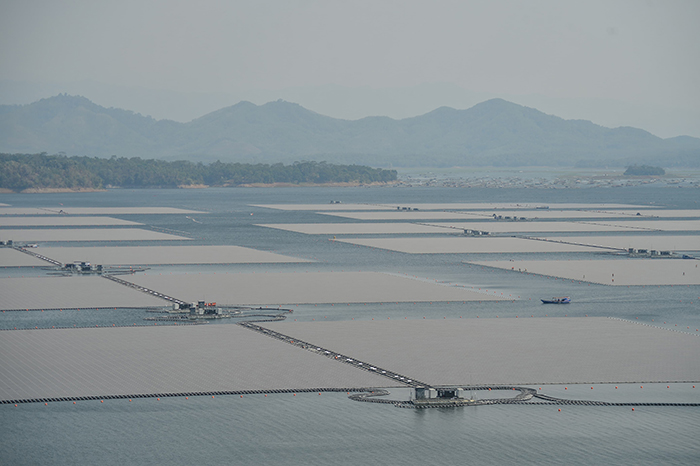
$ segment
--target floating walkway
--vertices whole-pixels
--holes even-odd
[[[150,289],[118,278],[112,275],[103,275],[102,277],[117,283],[131,288],[151,295],[158,298],[164,299],[182,306],[188,303],[176,298],[160,293]]]
[[[62,263],[58,261],[37,253],[33,252],[21,247],[14,247],[12,248],[18,251],[29,255],[50,263],[57,266],[63,266],[63,264]]]
[[[650,406],[659,406],[700,407],[700,403],[639,402],[609,402],[585,400],[562,399],[542,394],[538,394],[536,390],[528,387],[510,386],[483,386],[473,387],[465,386],[464,391],[477,390],[515,390],[520,392],[515,397],[509,398],[482,399],[478,400],[458,399],[432,400],[428,401],[404,400],[395,400],[379,398],[391,394],[386,390],[376,390],[349,395],[349,398],[354,401],[388,404],[401,408],[421,409],[434,408],[449,408],[503,404],[534,405],[534,406],[553,405],[598,406],[623,406],[627,407]],[[530,401],[534,398],[546,400],[542,402]]]
[[[395,382],[409,386],[430,388],[430,385],[389,370],[384,369],[366,362],[355,359],[348,356],[295,338],[266,328],[249,322],[245,322],[238,324],[241,326],[295,346],[335,360],[342,363],[349,364],[359,369],[371,372],[378,375],[388,378]]]
[[[365,387],[363,388],[311,388],[289,389],[253,390],[204,391],[169,393],[116,394],[106,395],[74,396],[51,398],[39,398],[7,400],[0,400],[0,405],[6,404],[42,403],[59,402],[105,400],[116,399],[170,398],[181,397],[210,396],[241,395],[256,395],[296,393],[349,392],[367,392],[373,389]]]

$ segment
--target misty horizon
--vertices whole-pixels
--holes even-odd
[[[80,94],[105,107],[125,108],[159,119],[190,120],[243,100],[259,104],[282,98],[324,115],[351,120],[380,115],[398,119],[420,115],[442,106],[463,109],[496,97],[568,119],[585,119],[606,127],[630,126],[643,129],[663,138],[685,135],[700,137],[700,91],[694,79],[700,72],[700,30],[696,26],[700,4],[694,1],[644,2],[627,1],[568,3],[546,0],[525,3],[511,0],[484,3],[410,0],[398,6],[390,2],[238,1],[208,0],[199,4],[125,1],[118,4],[86,4],[79,0],[60,3],[5,2],[0,8],[0,104],[24,104],[59,93]]]

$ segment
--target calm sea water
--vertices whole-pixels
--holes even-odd
[[[119,400],[10,406],[0,406],[0,463],[5,464],[446,464],[699,464],[700,408],[663,407],[585,407],[499,406],[449,410],[411,410],[349,401],[344,394],[286,395],[147,400]],[[268,203],[325,203],[331,200],[407,204],[421,202],[606,202],[660,205],[676,209],[697,208],[700,197],[695,189],[643,187],[616,189],[546,190],[511,189],[379,188],[214,189],[200,190],[112,190],[100,194],[0,195],[0,202],[20,206],[169,206],[210,211],[208,215],[189,215],[202,223],[197,223],[183,215],[118,215],[156,228],[180,231],[195,239],[186,244],[234,244],[317,260],[313,264],[153,267],[148,273],[203,273],[310,270],[377,270],[487,289],[504,298],[500,303],[436,303],[294,307],[293,319],[440,318],[540,316],[561,310],[537,304],[541,296],[570,295],[576,300],[563,311],[572,316],[611,316],[670,326],[700,328],[700,287],[606,287],[469,266],[465,261],[498,258],[522,258],[528,255],[408,255],[330,242],[325,235],[305,235],[257,227],[256,223],[344,222],[349,220],[306,212],[284,212],[250,206]],[[25,328],[58,326],[129,325],[143,322],[144,311],[119,309],[106,311],[18,312],[0,314],[0,328]],[[700,402],[700,388],[694,389],[687,383],[670,386],[620,387],[596,386],[594,398],[589,387],[569,387],[565,395],[587,399]],[[0,276],[43,275],[44,270],[25,268],[0,271]],[[555,396],[565,396],[560,386],[548,386],[544,391]],[[581,258],[576,254],[559,254],[549,258]]]

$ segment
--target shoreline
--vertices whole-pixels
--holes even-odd
[[[100,188],[28,188],[20,191],[16,191],[5,188],[0,189],[0,193],[7,194],[35,194],[58,193],[81,193],[104,192],[106,191],[106,189]]]
[[[7,188],[0,188],[0,194],[36,194],[59,193],[78,193],[105,192],[110,190],[127,189],[131,190],[138,189],[196,189],[219,188],[264,188],[287,187],[358,187],[381,186],[389,186],[399,184],[398,180],[393,182],[374,182],[370,183],[352,182],[309,183],[254,183],[235,185],[227,185],[213,186],[200,184],[190,185],[180,185],[176,187],[162,187],[156,186],[134,187],[119,187],[111,186],[107,188],[29,188],[19,191],[12,190]]]

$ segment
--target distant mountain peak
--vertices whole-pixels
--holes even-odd
[[[23,106],[0,106],[0,152],[18,153],[63,152],[69,155],[112,156],[179,159],[186,158],[197,161],[284,162],[309,160],[389,166],[549,165],[620,166],[634,164],[699,166],[700,162],[700,139],[685,137],[665,141],[642,130],[631,128],[604,128],[588,121],[566,120],[498,98],[491,99],[464,110],[443,106],[421,116],[397,120],[386,117],[370,117],[357,120],[341,120],[321,115],[292,102],[279,100],[260,105],[245,101],[210,113],[188,123],[154,120],[126,110],[102,107],[81,96],[61,94]]]

